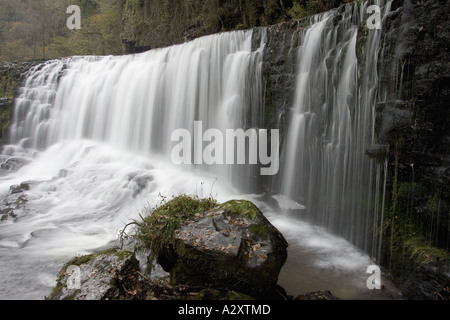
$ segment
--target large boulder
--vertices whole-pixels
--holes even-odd
[[[160,264],[171,275],[163,278],[144,274],[134,252],[112,249],[98,253],[74,258],[62,267],[55,288],[48,298],[52,300],[142,300],[155,299],[160,300],[195,299],[217,300],[280,299],[289,299],[284,290],[277,285],[279,273],[287,258],[287,243],[282,234],[270,223],[253,203],[246,201],[232,201],[222,204],[210,199],[199,199],[187,196],[180,196],[153,210],[139,224],[135,238],[138,244],[134,250],[150,251],[149,260]]]
[[[161,248],[157,257],[157,261],[170,275],[171,285],[179,285],[198,286],[229,289],[244,293],[259,298],[277,298],[282,297],[283,291],[277,284],[279,273],[287,258],[287,242],[283,236],[267,219],[263,214],[251,201],[235,200],[214,207],[203,212],[198,212],[194,217],[180,224],[174,231],[174,236],[167,241],[161,243]]]
[[[110,249],[94,254],[76,257],[72,259],[62,267],[55,287],[47,300],[80,300],[87,301],[110,300],[251,300],[254,298],[238,292],[222,289],[182,286],[171,286],[165,278],[155,278],[147,277],[141,273],[140,265],[134,253],[124,250]]]

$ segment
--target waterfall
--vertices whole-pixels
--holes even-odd
[[[193,129],[194,121],[203,121],[205,126],[216,126],[220,123],[226,128],[241,128],[247,125],[246,117],[253,112],[259,112],[261,92],[260,80],[257,75],[262,51],[251,52],[252,31],[242,31],[206,37],[181,45],[147,52],[143,54],[118,57],[76,57],[49,62],[32,70],[17,100],[11,132],[12,144],[42,150],[64,139],[89,139],[106,142],[116,147],[140,153],[156,152],[170,155],[170,134],[177,128]]]
[[[201,121],[203,129],[216,128],[223,132],[227,129],[257,127],[263,107],[262,100],[261,67],[264,36],[258,49],[252,50],[252,31],[239,31],[206,37],[181,45],[147,52],[143,54],[120,57],[75,57],[49,62],[32,70],[17,100],[11,131],[12,144],[22,149],[43,150],[61,141],[86,139],[106,143],[117,148],[147,156],[151,154],[164,155],[169,162],[173,145],[170,135],[177,129],[183,128],[193,133],[195,121]],[[251,189],[250,177],[255,169],[219,165],[214,168],[202,166],[204,170],[215,172],[243,190]],[[203,152],[203,144],[192,150],[196,157]]]
[[[205,37],[180,45],[127,56],[85,57],[72,57],[47,62],[32,69],[17,96],[13,119],[10,129],[10,145],[4,146],[2,154],[3,167],[12,162],[19,169],[0,176],[0,192],[4,198],[0,210],[10,213],[2,216],[0,230],[0,281],[4,297],[22,293],[21,298],[30,296],[34,298],[45,288],[51,287],[62,262],[76,255],[87,253],[117,241],[118,231],[132,219],[136,219],[145,207],[157,205],[163,198],[185,193],[216,197],[219,201],[233,198],[252,185],[252,177],[258,166],[208,165],[174,165],[170,155],[175,143],[171,141],[171,134],[178,129],[185,129],[193,134],[196,123],[201,122],[203,129],[257,128],[263,106],[261,74],[263,49],[265,43],[264,31],[259,44],[253,42],[253,32],[249,30],[224,33]],[[11,192],[10,186],[27,185],[18,193]],[[199,143],[191,153],[201,152],[206,143]],[[30,292],[14,292],[16,287],[23,287]]]
[[[171,158],[174,145],[171,134],[180,128],[191,132],[193,141],[202,138],[197,126],[201,122],[203,130],[216,129],[220,132],[230,129],[273,129],[264,127],[263,55],[267,38],[266,28],[260,28],[258,41],[252,30],[223,33],[204,37],[179,45],[127,56],[73,57],[50,61],[33,68],[18,93],[10,133],[10,143],[2,151],[3,168],[8,163],[18,164],[18,169],[0,176],[0,193],[4,196],[3,209],[14,214],[4,215],[0,224],[0,265],[2,296],[13,296],[15,287],[24,287],[20,297],[34,297],[52,286],[62,263],[73,256],[98,250],[117,240],[117,231],[140,213],[143,207],[155,204],[160,197],[186,193],[217,197],[219,201],[260,192],[262,180],[259,173],[260,165],[206,164],[200,161],[206,142],[192,145],[192,164],[175,165]],[[281,206],[273,210],[280,214],[285,200],[292,201],[300,213],[298,217],[322,226],[366,250],[379,246],[371,232],[381,184],[381,169],[365,156],[366,149],[374,143],[375,108],[377,95],[377,61],[381,33],[375,29],[361,39],[358,34],[368,15],[364,1],[306,19],[308,26],[300,29],[297,80],[282,147],[279,174],[267,178],[273,189],[271,195]],[[11,192],[11,185],[22,188],[20,193]],[[362,41],[365,52],[357,52]],[[12,209],[11,203],[21,204]]]
[[[375,108],[377,100],[377,65],[380,42],[380,30],[370,30],[365,40],[359,33],[367,20],[367,3],[360,4],[356,3],[352,6],[347,6],[336,24],[336,12],[331,11],[312,18],[310,27],[302,31],[299,42],[297,80],[295,95],[289,117],[287,135],[283,152],[281,172],[279,176],[278,185],[282,194],[304,205],[303,217],[325,227],[335,233],[344,237],[365,250],[370,250],[372,245],[373,215],[378,199],[375,198],[374,162],[366,156],[366,150],[374,144]],[[357,57],[358,46],[362,41],[364,51]],[[389,11],[389,6],[385,6],[384,11]]]

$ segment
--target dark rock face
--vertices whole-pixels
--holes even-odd
[[[258,208],[248,201],[232,201],[222,205],[199,220],[185,224],[175,231],[175,242],[170,250],[159,256],[158,260],[165,270],[170,272],[171,284],[176,285],[202,286],[220,288],[225,288],[260,298],[280,298],[279,291],[283,291],[277,285],[279,273],[287,258],[287,243],[282,234],[266,219]]]
[[[411,178],[410,164],[414,164],[416,181],[420,180],[433,187],[441,189],[443,198],[450,199],[450,187],[447,171],[450,166],[450,148],[448,142],[450,138],[450,108],[450,72],[448,42],[450,31],[448,16],[450,9],[448,1],[430,0],[421,2],[404,1],[404,5],[388,17],[383,31],[385,35],[385,51],[381,67],[381,85],[385,86],[387,100],[378,110],[379,119],[378,138],[380,143],[388,142],[392,145],[391,151],[395,150],[394,144],[401,140],[400,152],[401,156],[400,161],[403,169],[399,174],[406,180]]]
[[[287,112],[291,106],[296,86],[297,62],[297,58],[299,42],[299,34],[301,29],[297,20],[289,23],[284,23],[267,27],[267,41],[264,52],[263,69],[263,80],[266,88],[265,97],[265,117],[264,122],[267,128],[285,128]]]
[[[409,299],[418,300],[449,300],[449,293],[448,289],[450,285],[450,277],[445,274],[445,270],[429,265],[423,266],[416,266],[414,271],[410,273],[410,277],[403,283],[403,290]]]
[[[389,163],[387,189],[392,191],[397,186],[403,186],[403,190],[397,188],[398,199],[397,207],[416,217],[416,223],[426,235],[431,245],[448,251],[450,212],[450,107],[450,53],[448,49],[448,40],[450,36],[450,27],[448,23],[450,8],[450,2],[437,0],[415,1],[397,1],[395,8],[385,18],[382,31],[383,49],[379,63],[380,91],[385,99],[378,104],[376,133],[379,144],[389,145]],[[423,264],[412,261],[402,262],[403,256],[389,256],[395,266],[396,263],[407,265],[399,270],[391,270],[394,279],[408,297],[415,299],[434,299],[444,283],[449,279],[447,261],[439,261],[438,265]],[[402,197],[408,197],[408,204],[402,207]],[[388,255],[390,240],[386,240],[386,255]]]
[[[376,144],[369,148],[365,154],[379,163],[389,160],[387,190],[392,190],[395,177],[398,185],[420,186],[421,192],[408,193],[408,203],[414,203],[413,210],[420,224],[431,227],[429,238],[433,240],[433,245],[448,250],[450,210],[450,72],[448,42],[450,31],[448,20],[450,5],[448,1],[437,0],[415,1],[393,1],[391,12],[383,17],[382,36],[382,49],[379,53],[378,78],[378,95],[380,99],[376,107]],[[267,27],[267,41],[264,53],[263,70],[265,93],[265,117],[264,122],[267,127],[278,128],[284,133],[295,86],[296,56],[298,45],[298,35],[302,27],[302,21],[279,24]],[[410,268],[405,275],[408,279],[398,279],[397,283],[405,282],[409,288],[417,288],[425,278],[418,276],[414,279],[416,268]],[[406,289],[407,295],[414,296],[413,290]],[[433,296],[433,292],[429,292],[420,296]],[[423,283],[423,289],[433,287]],[[402,259],[395,255],[389,259]],[[364,32],[360,32],[359,37],[364,37]]]

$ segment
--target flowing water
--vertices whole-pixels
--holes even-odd
[[[285,235],[290,243],[290,258],[279,280],[295,295],[305,289],[324,290],[324,285],[336,289],[345,298],[367,298],[366,269],[373,262],[366,252],[374,240],[368,229],[373,222],[375,166],[365,157],[365,150],[373,141],[374,109],[376,94],[376,58],[380,39],[376,31],[367,37],[363,64],[356,57],[358,27],[367,17],[365,4],[348,6],[335,24],[336,11],[314,16],[309,27],[301,31],[296,93],[293,102],[287,138],[282,149],[281,172],[271,178],[275,192],[270,205],[261,194],[253,194],[260,182],[258,165],[206,165],[196,161],[191,165],[175,165],[172,161],[172,132],[181,128],[195,134],[195,123],[201,121],[204,129],[262,129],[261,121],[264,110],[262,65],[266,36],[263,28],[260,44],[254,45],[251,30],[225,33],[204,37],[181,45],[121,57],[74,57],[47,62],[31,70],[17,98],[10,134],[10,144],[4,147],[0,192],[3,196],[0,230],[0,299],[40,299],[49,294],[62,265],[75,255],[87,254],[118,242],[118,235],[125,225],[139,216],[145,206],[154,206],[164,197],[185,193],[216,197],[220,201],[238,198],[254,200]],[[193,159],[201,158],[204,144],[193,145]],[[322,277],[315,275],[313,283],[305,284],[309,275],[319,270]],[[294,219],[283,211],[296,211]],[[304,287],[296,292],[293,284]]]

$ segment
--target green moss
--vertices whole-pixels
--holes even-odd
[[[411,259],[416,263],[421,265],[434,264],[439,264],[447,260],[447,251],[442,249],[437,248],[427,244],[424,238],[418,237],[414,237],[405,241],[404,243],[406,251]]]
[[[262,224],[253,224],[249,227],[249,231],[253,234],[257,235],[261,240],[265,240],[268,238],[269,232],[269,231],[266,225]]]
[[[245,30],[250,28],[246,25],[244,24],[238,24],[235,29],[238,30]]]
[[[422,197],[425,193],[424,187],[419,183],[415,182],[399,182],[398,185],[397,192],[397,196],[399,200],[403,200],[403,201],[409,198],[413,195],[417,197]]]
[[[259,212],[259,209],[251,202],[243,200],[234,200],[221,204],[218,208],[221,210],[230,210],[230,214],[231,213],[238,216],[238,217],[245,218],[253,220],[255,219]]]
[[[447,250],[439,247],[436,241],[435,230],[429,227],[430,223],[430,213],[433,214],[440,210],[441,200],[438,193],[419,181],[402,181],[399,174],[399,165],[402,155],[399,146],[400,141],[396,144],[395,155],[395,164],[393,174],[392,188],[386,202],[386,215],[383,227],[383,259],[382,263],[397,282],[406,281],[409,274],[414,274],[416,266],[429,265],[443,265],[448,263],[448,259]]]
[[[66,269],[70,266],[80,266],[86,264],[100,256],[116,255],[121,261],[126,258],[130,256],[131,252],[123,250],[121,251],[113,248],[111,249],[110,249],[93,254],[89,255],[79,256],[73,258],[63,267],[62,271],[65,272]]]
[[[439,211],[440,203],[441,201],[439,196],[438,193],[433,193],[429,198],[427,202],[427,208],[432,212],[437,212]]]
[[[137,227],[135,236],[139,243],[137,247],[138,250],[150,251],[149,261],[153,261],[168,245],[173,244],[175,231],[181,224],[193,219],[203,216],[206,211],[216,206],[217,202],[213,198],[202,199],[185,195],[181,195],[162,205],[153,210],[149,209],[145,209],[144,217],[142,222],[137,223]]]
[[[154,261],[158,257],[163,253],[167,253],[175,248],[175,232],[181,224],[200,219],[206,215],[212,210],[216,211],[225,210],[232,219],[243,218],[250,220],[254,220],[260,212],[258,208],[250,201],[238,200],[233,200],[219,205],[217,201],[211,198],[203,199],[186,195],[180,195],[152,210],[146,208],[142,222],[138,222],[134,237],[137,239],[137,249],[146,252],[150,252],[148,265],[150,269]],[[267,239],[269,231],[263,224],[253,224],[248,228],[253,234],[262,239]],[[181,247],[177,246],[177,250],[185,250]],[[187,251],[185,256],[189,256]]]

